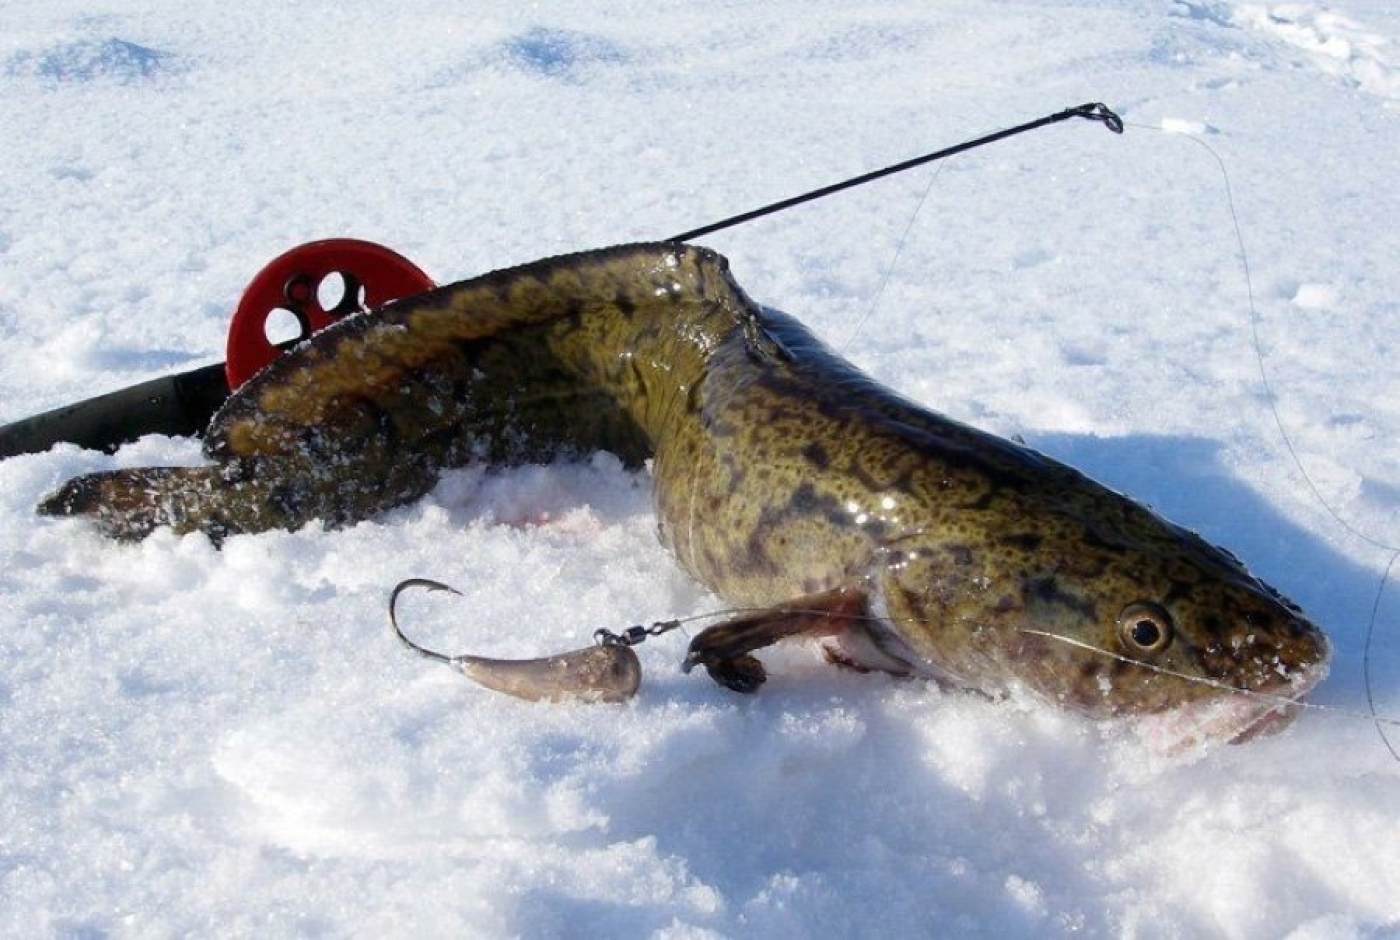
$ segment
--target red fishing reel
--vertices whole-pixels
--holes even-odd
[[[229,329],[225,370],[229,389],[233,391],[274,360],[290,345],[304,340],[339,319],[356,312],[375,309],[394,300],[431,290],[436,285],[423,271],[405,257],[381,245],[357,239],[340,238],[307,243],[282,254],[263,268],[249,283],[236,310]]]
[[[227,342],[227,361],[151,380],[0,427],[0,459],[20,454],[42,452],[62,441],[109,451],[152,432],[176,436],[202,433],[212,416],[230,394],[289,347],[348,315],[433,289],[436,284],[412,262],[381,245],[354,239],[334,239],[310,243],[286,252],[264,267],[249,284],[233,316]]]

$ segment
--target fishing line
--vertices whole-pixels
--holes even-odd
[[[837,348],[841,349],[848,348],[877,310],[898,263],[913,227],[946,163],[935,168],[914,207],[897,242],[892,255],[885,269],[881,280],[865,312],[854,325],[850,332]]]
[[[1101,123],[1114,134],[1123,134],[1124,124],[1118,115],[1101,102],[1090,102],[1054,113],[1035,120],[988,134],[784,199],[750,210],[671,236],[668,241],[685,242],[730,228],[890,176],[951,157],[964,152],[1047,126],[1075,118]],[[940,166],[928,183],[897,245],[894,256],[876,293],[875,300],[848,340],[853,339],[860,327],[870,316],[884,291],[913,224],[941,170]]]
[[[1258,698],[1273,702],[1280,706],[1298,707],[1320,711],[1350,718],[1372,721],[1381,724],[1400,727],[1400,720],[1377,716],[1373,710],[1369,713],[1295,699],[1282,695],[1233,686],[1228,683],[1200,676],[1193,676],[1114,652],[1065,635],[1029,628],[1017,628],[1020,633],[1052,639],[1083,650],[1093,652],[1113,660],[1139,667],[1151,672],[1243,696]]]
[[[1363,671],[1364,685],[1367,703],[1372,719],[1376,721],[1379,735],[1393,757],[1400,763],[1400,755],[1389,739],[1380,729],[1380,719],[1376,718],[1377,713],[1373,693],[1370,672],[1370,658],[1373,630],[1386,583],[1396,562],[1400,557],[1400,550],[1392,555],[1384,572],[1373,604],[1363,649]]]
[[[1375,706],[1370,665],[1370,654],[1381,602],[1390,574],[1400,557],[1400,548],[1363,532],[1349,521],[1329,502],[1308,472],[1281,416],[1263,352],[1260,330],[1260,317],[1257,309],[1247,251],[1236,209],[1229,175],[1223,158],[1205,141],[1194,135],[1170,131],[1162,128],[1125,121],[1126,126],[1182,137],[1202,147],[1214,160],[1219,171],[1236,241],[1246,292],[1252,344],[1262,387],[1278,433],[1290,458],[1315,500],[1342,529],[1363,542],[1391,554],[1378,585],[1364,639],[1362,661],[1363,683],[1370,716],[1383,743],[1396,760],[1400,762],[1400,755],[1381,726],[1400,724],[1396,721],[1379,717]]]

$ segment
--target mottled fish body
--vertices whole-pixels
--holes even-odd
[[[700,633],[687,658],[730,687],[751,691],[764,677],[752,651],[787,635],[821,636],[831,659],[864,668],[925,675],[993,694],[1020,688],[1094,717],[1142,716],[1167,745],[1244,735],[1311,689],[1325,675],[1329,643],[1292,603],[1247,572],[1235,557],[1057,461],[924,408],[879,385],[826,348],[795,319],[754,304],[734,282],[722,257],[706,249],[669,243],[620,247],[541,261],[441,288],[336,325],[273,364],[236,393],[213,420],[205,443],[212,467],[124,470],[72,480],[40,507],[46,514],[90,516],[116,538],[140,538],[161,524],[218,537],[322,520],[332,525],[358,521],[427,493],[444,469],[476,460],[522,463],[607,448],[634,466],[651,459],[662,538],[685,568],[726,601],[758,610]]]

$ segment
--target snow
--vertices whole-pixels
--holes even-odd
[[[451,652],[533,657],[587,645],[593,629],[695,615],[718,607],[656,544],[648,481],[604,454],[577,465],[454,473],[424,501],[353,528],[234,537],[219,551],[199,536],[114,546],[80,524],[36,518],[33,504],[64,478],[104,467],[199,461],[197,442],[150,437],[108,456],[68,446],[0,462],[0,593],[10,626],[0,637],[0,933],[9,936],[1088,936],[1364,937],[1400,934],[1400,767],[1363,713],[1366,639],[1378,712],[1400,717],[1400,587],[1381,580],[1400,545],[1400,188],[1400,11],[1376,0],[1276,4],[1118,0],[679,3],[406,4],[90,3],[7,4],[0,48],[0,422],[221,358],[228,315],[263,263],[299,242],[345,234],[390,244],[444,282],[567,250],[662,236],[1085,101],[1105,100],[1129,123],[1123,137],[1071,121],[702,240],[725,254],[752,297],[799,316],[877,378],[937,408],[1065,459],[1230,548],[1324,624],[1338,652],[1313,710],[1280,736],[1176,759],[1153,758],[1127,737],[1042,708],[943,693],[927,685],[833,671],[801,647],[768,655],[772,680],[758,697],[740,698],[680,669],[682,634],[645,643],[643,693],[625,707],[537,706],[496,697],[397,646],[384,616],[389,589],[403,577],[433,577],[464,593],[406,596],[402,612],[420,641]]]

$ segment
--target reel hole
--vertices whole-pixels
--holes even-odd
[[[277,346],[304,338],[305,332],[301,318],[290,309],[279,307],[271,309],[264,321],[263,330],[269,345]]]
[[[332,317],[338,319],[362,309],[365,305],[365,288],[354,276],[338,271],[333,271],[322,278],[317,286],[316,299],[319,307]]]

